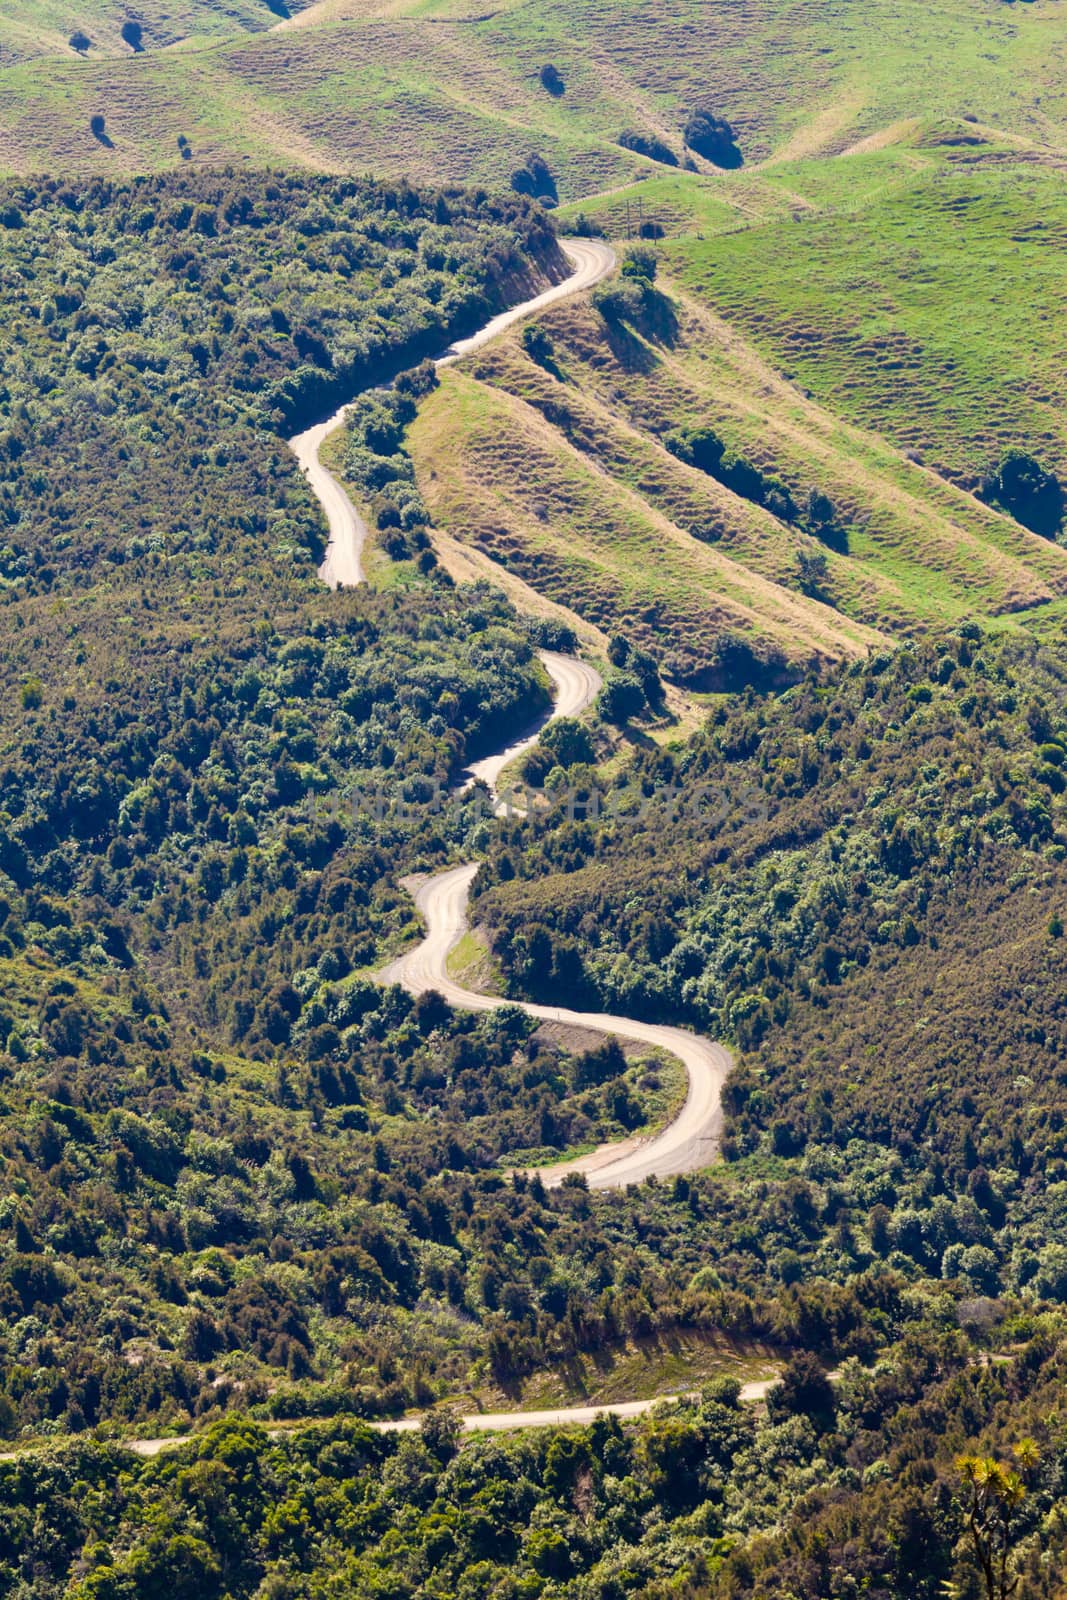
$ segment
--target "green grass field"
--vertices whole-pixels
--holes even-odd
[[[556,172],[564,202],[666,169],[621,149],[616,142],[624,128],[659,137],[681,158],[684,116],[707,100],[734,125],[748,165],[833,153],[917,116],[975,116],[1034,148],[1060,150],[1067,141],[1066,25],[1052,0],[1011,7],[982,0],[943,0],[937,7],[886,0],[838,0],[798,12],[787,0],[757,0],[743,8],[723,0],[684,0],[667,15],[650,0],[532,0],[487,11],[468,0],[323,0],[301,12],[294,0],[179,1],[168,9],[151,0],[143,7],[144,51],[135,55],[119,37],[120,16],[89,0],[69,14],[54,0],[30,0],[0,22],[0,161],[10,170],[145,171],[178,162],[177,134],[187,137],[195,161],[248,160],[502,184],[533,148]],[[539,69],[550,60],[559,68],[566,90],[554,97],[540,85]],[[110,148],[88,135],[89,117],[106,115]],[[78,26],[94,41],[83,60],[66,42]]]
[[[877,362],[858,361],[845,346],[838,365],[857,397],[851,413],[831,392],[825,402],[765,353],[761,327],[743,331],[750,304],[762,305],[768,284],[810,286],[811,272],[793,275],[789,253],[764,249],[776,222],[700,237],[708,223],[703,179],[678,179],[668,193],[681,202],[688,181],[697,231],[665,244],[661,277],[674,303],[678,327],[668,339],[614,331],[586,301],[563,304],[538,319],[552,342],[551,372],[528,358],[517,331],[447,378],[411,430],[412,453],[438,528],[451,539],[466,542],[604,630],[617,624],[647,644],[682,681],[698,682],[697,664],[726,630],[773,645],[793,664],[850,655],[878,638],[917,632],[976,615],[1008,625],[1062,608],[1067,598],[1067,549],[1029,532],[907,453],[908,440],[878,426],[887,374]],[[672,429],[711,425],[733,450],[785,483],[799,504],[812,486],[830,498],[847,533],[845,550],[826,545],[668,453],[662,441]],[[1032,436],[1008,388],[1013,372],[1034,371],[1046,322],[1036,287],[1023,309],[1012,299],[1000,333],[1006,351],[1001,405],[986,411],[982,461]],[[916,372],[901,410],[927,428],[924,444],[951,439],[952,399],[937,369]],[[939,293],[939,239],[932,235],[913,275]],[[853,232],[854,216],[815,213],[809,228]],[[802,583],[802,560],[814,556],[826,564],[817,589]],[[726,318],[718,315],[709,285],[737,288]],[[945,320],[941,338],[970,339],[969,325]],[[976,281],[996,276],[978,263]],[[998,194],[1008,187],[999,172],[993,179]]]
[[[1009,442],[1024,446],[1056,470],[1067,466],[1067,429],[1062,404],[1062,375],[1067,348],[1067,196],[1059,169],[970,152],[965,162],[942,163],[847,209],[835,204],[711,239],[684,238],[671,243],[666,255],[682,283],[754,340],[786,374],[842,416],[884,434],[965,483],[976,484]],[[832,164],[844,185],[856,167],[863,187],[867,156]],[[799,167],[790,179],[801,190],[814,192],[823,173]]]

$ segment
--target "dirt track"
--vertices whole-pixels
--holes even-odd
[[[343,406],[328,419],[296,435],[288,441],[329,521],[330,539],[318,576],[331,587],[354,587],[364,580],[361,559],[368,528],[342,487],[319,459],[319,450],[326,437],[343,424],[347,406]],[[561,245],[575,269],[569,277],[527,301],[503,311],[472,336],[457,342],[435,362],[439,366],[448,365],[478,348],[521,319],[573,293],[592,287],[614,268],[615,253],[602,241],[573,239]]]
[[[664,1178],[701,1169],[717,1155],[722,1119],[720,1093],[732,1060],[724,1047],[686,1030],[604,1014],[583,1013],[564,1008],[519,1002],[525,1012],[542,1020],[561,1022],[665,1049],[683,1061],[688,1077],[688,1095],[680,1114],[654,1137],[625,1140],[540,1171],[545,1184],[556,1187],[568,1173],[583,1172],[592,1188],[618,1188],[653,1175]],[[435,989],[453,1006],[481,1012],[502,1005],[501,999],[465,989],[448,975],[447,958],[468,929],[467,907],[470,887],[480,864],[473,861],[421,881],[408,881],[418,909],[428,925],[425,940],[380,972],[383,981],[399,983],[414,994]],[[573,659],[544,652],[541,657],[554,681],[557,693],[553,716],[578,715],[592,701],[600,685],[596,673]],[[492,786],[504,763],[512,758],[532,737],[471,769]]]

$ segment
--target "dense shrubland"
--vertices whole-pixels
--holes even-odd
[[[724,704],[682,756],[645,752],[614,779],[616,799],[632,792],[635,803],[605,806],[605,819],[505,838],[481,876],[479,907],[515,991],[562,996],[579,1005],[679,1020],[736,1039],[744,1055],[727,1088],[726,1155],[802,1159],[838,1187],[832,1258],[862,1271],[880,1257],[902,1271],[965,1279],[982,1294],[1006,1285],[1037,1297],[1067,1297],[1060,1229],[1067,1152],[1062,1118],[1064,827],[1067,715],[1059,653],[1022,641],[991,641],[967,624],[956,634],[870,660],[824,683],[810,681],[777,700]]]
[[[233,173],[208,178],[182,173],[119,185],[96,180],[74,187],[53,180],[5,185],[0,197],[4,377],[0,399],[0,519],[7,530],[0,568],[8,581],[49,586],[58,571],[78,572],[86,582],[102,557],[119,564],[147,549],[162,550],[188,572],[221,570],[254,539],[276,560],[305,561],[316,552],[321,529],[294,463],[275,438],[325,414],[363,384],[433,352],[483,320],[515,278],[558,264],[557,248],[540,212],[520,198],[497,200],[455,189],[434,194],[362,180]]]
[[[1064,1227],[1062,906],[1067,727],[1058,654],[967,628],[772,698],[726,699],[683,751],[644,748],[597,777],[598,741],[580,723],[557,724],[525,775],[552,790],[559,770],[633,800],[606,819],[488,835],[479,796],[442,804],[456,772],[546,703],[533,646],[573,643],[549,625],[528,628],[486,587],[456,588],[420,558],[389,593],[325,594],[314,582],[322,525],[279,435],[352,384],[389,375],[483,313],[500,277],[555,260],[540,214],[526,204],[357,183],[234,175],[111,186],[15,185],[0,206],[4,317],[0,788],[0,1432],[82,1436],[0,1470],[0,1591],[132,1600],[158,1595],[616,1597],[868,1594],[933,1600],[944,1578],[977,1597],[952,1479],[956,1449],[1007,1455],[1023,1433],[1039,1441],[1016,1524],[1030,1597],[1050,1595],[1062,1520],[1061,1313],[1067,1294]],[[726,1162],[705,1174],[605,1195],[502,1172],[636,1129],[674,1093],[665,1064],[558,1040],[510,1006],[477,1020],[373,982],[366,969],[415,933],[398,877],[487,847],[480,904],[511,985],[730,1033],[743,1053],[727,1091]],[[682,1334],[849,1362],[835,1399],[810,1363],[795,1359],[767,1418],[738,1408],[729,1386],[637,1428],[476,1443],[457,1455],[447,1422],[404,1440],[370,1434],[356,1418],[489,1388],[516,1396],[533,1375]],[[355,407],[346,463],[396,554],[426,556],[426,523],[402,435],[430,375],[424,366]],[[659,699],[649,652],[617,636],[602,713],[616,721]],[[189,1454],[145,1465],[85,1435],[214,1422]],[[659,315],[653,259],[635,252],[604,313]],[[332,1415],[317,1433],[268,1442],[260,1421]]]
[[[251,1420],[219,1420],[193,1444],[152,1461],[136,1461],[109,1444],[84,1441],[0,1468],[0,1593],[77,1596],[79,1600],[145,1600],[164,1592],[206,1600],[258,1595],[479,1600],[558,1596],[576,1600],[832,1596],[863,1593],[885,1600],[934,1600],[946,1593],[979,1597],[980,1574],[965,1534],[968,1490],[953,1456],[1011,1464],[1019,1490],[1007,1514],[1007,1582],[1020,1573],[1026,1600],[1055,1596],[1064,1504],[1063,1358],[1054,1351],[1058,1322],[1015,1323],[1016,1350],[995,1364],[959,1330],[934,1320],[907,1324],[886,1362],[873,1374],[849,1364],[835,1390],[803,1359],[791,1364],[763,1416],[738,1403],[736,1382],[719,1379],[696,1400],[626,1427],[607,1417],[585,1428],[459,1441],[454,1421],[440,1413],[413,1436],[383,1435],[345,1419],[272,1439]]]

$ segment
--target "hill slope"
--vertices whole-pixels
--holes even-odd
[[[1038,146],[1062,149],[1067,142],[1064,59],[1067,34],[1060,9],[1048,0],[1027,7],[991,7],[978,0],[944,0],[935,8],[886,0],[848,0],[799,12],[788,0],[757,0],[743,8],[720,0],[687,0],[667,15],[649,0],[535,0],[486,11],[468,5],[330,0],[268,31],[226,40],[272,15],[267,5],[144,7],[145,51],[131,54],[93,5],[61,22],[54,6],[35,0],[0,32],[0,148],[11,169],[146,170],[178,162],[177,134],[186,136],[197,161],[256,158],[318,167],[501,183],[536,149],[557,175],[563,199],[592,192],[656,166],[616,142],[627,129],[660,141],[680,160],[683,122],[699,103],[730,119],[747,163],[831,152],[917,114],[976,115]],[[76,59],[64,40],[75,25],[100,32],[102,59]],[[114,144],[103,147],[87,133],[92,114],[105,114]],[[547,92],[538,76],[546,62],[557,67],[563,92]]]

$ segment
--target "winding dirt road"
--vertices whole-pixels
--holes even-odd
[[[685,1030],[602,1014],[524,1003],[523,1010],[539,1019],[577,1026],[668,1050],[685,1064],[688,1083],[687,1099],[679,1115],[654,1137],[630,1139],[542,1170],[545,1184],[557,1186],[568,1173],[584,1172],[591,1187],[605,1189],[636,1183],[653,1174],[661,1178],[698,1170],[716,1157],[721,1133],[721,1087],[732,1063],[725,1048]],[[491,1010],[504,1002],[463,988],[447,972],[447,957],[468,929],[467,912],[470,887],[479,865],[474,861],[411,886],[428,929],[424,940],[381,972],[382,981],[397,982],[415,994],[436,989],[454,1006],[477,1011]],[[342,487],[318,459],[319,447],[327,435],[344,421],[345,407],[332,417],[289,441],[327,515],[331,538],[319,576],[331,586],[353,586],[363,581],[360,555],[367,529]],[[615,252],[598,240],[569,240],[563,247],[575,269],[566,280],[495,317],[475,334],[454,344],[435,364],[445,366],[480,348],[516,322],[566,296],[594,285],[615,267]],[[536,741],[546,719],[579,714],[591,703],[602,683],[596,671],[578,660],[546,651],[540,654],[557,690],[552,713],[504,749],[471,765],[465,782],[484,781],[493,793],[501,770]]]
[[[501,751],[471,764],[464,772],[465,788],[479,780],[485,782],[495,800],[497,780],[504,768],[536,743],[547,723],[561,716],[576,717],[591,704],[602,686],[601,676],[594,668],[578,659],[554,652],[540,650],[539,656],[549,673],[556,691],[552,709]]]
[[[732,1061],[723,1046],[682,1029],[614,1016],[522,1002],[512,1002],[533,1018],[575,1026],[665,1049],[682,1061],[688,1074],[688,1094],[681,1113],[656,1135],[608,1145],[567,1162],[539,1170],[546,1186],[557,1186],[568,1173],[584,1172],[592,1189],[622,1188],[652,1175],[662,1178],[690,1173],[708,1165],[717,1154],[722,1125],[721,1090]],[[471,862],[425,880],[413,888],[416,906],[428,924],[425,940],[380,972],[382,981],[399,983],[413,995],[436,990],[455,1008],[488,1011],[508,1002],[463,988],[447,972],[447,958],[468,929],[467,907],[470,887],[481,863]]]
[[[638,1182],[653,1174],[660,1178],[691,1172],[709,1164],[717,1153],[721,1129],[721,1088],[732,1062],[725,1048],[686,1030],[603,1014],[518,1002],[526,1013],[541,1020],[559,1022],[666,1049],[684,1063],[688,1080],[687,1098],[679,1115],[656,1135],[607,1145],[575,1159],[539,1170],[547,1186],[557,1186],[568,1173],[584,1172],[591,1188],[615,1188]],[[381,981],[398,983],[414,995],[434,989],[456,1008],[489,1011],[506,1002],[462,987],[447,971],[448,956],[468,930],[468,894],[480,864],[475,861],[408,885],[428,928],[424,940],[380,972]],[[566,656],[543,651],[541,656],[557,691],[552,717],[578,715],[591,703],[601,684],[595,670]],[[469,770],[492,786],[506,762],[537,740],[535,733]]]
[[[326,437],[344,423],[347,405],[322,422],[291,438],[289,443],[327,517],[331,537],[318,576],[332,588],[357,586],[363,579],[361,556],[368,529],[345,491],[319,459],[319,450]],[[562,249],[575,268],[570,276],[531,299],[503,311],[472,336],[456,342],[434,364],[444,367],[481,347],[517,321],[569,295],[592,287],[614,268],[616,256],[609,246],[601,241],[573,239],[562,243]]]

